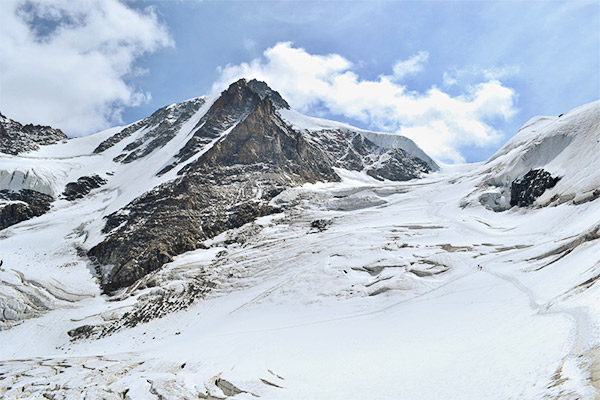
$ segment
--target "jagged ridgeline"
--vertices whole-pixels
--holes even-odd
[[[42,145],[54,144],[62,140],[66,140],[67,137],[61,130],[46,126],[28,124],[24,125],[18,122],[6,117],[0,113],[0,153],[15,155],[25,152],[38,149]]]
[[[263,82],[242,80],[234,83],[215,100],[207,111],[195,124],[188,139],[155,175],[160,176],[176,171],[175,177],[138,197],[122,209],[109,215],[104,226],[105,240],[90,249],[88,256],[98,264],[104,290],[108,292],[127,286],[172,260],[174,256],[202,247],[205,240],[279,210],[270,204],[271,200],[286,188],[319,181],[340,181],[335,167],[366,172],[375,179],[406,180],[417,178],[437,167],[423,152],[423,160],[397,146],[384,147],[376,144],[361,133],[350,129],[332,128],[315,131],[294,127],[282,117],[281,111],[289,109],[287,102]],[[120,163],[130,163],[174,139],[184,124],[189,124],[193,116],[206,100],[199,98],[171,108],[168,120],[164,108],[150,116],[151,122],[142,121],[127,128],[102,142],[94,152],[101,154],[144,126],[151,126],[140,140],[132,141],[114,161]]]

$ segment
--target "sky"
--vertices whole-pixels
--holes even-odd
[[[363,128],[406,135],[437,160],[450,163],[482,161],[490,157],[531,118],[538,115],[556,115],[600,98],[600,0],[538,1],[336,1],[237,1],[1,0],[0,13],[0,113],[23,123],[45,124],[63,129],[70,136],[84,136],[112,126],[129,124],[165,105],[220,91],[241,77],[262,79],[283,95],[293,108],[308,115],[338,120]]]

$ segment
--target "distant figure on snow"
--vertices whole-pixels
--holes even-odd
[[[482,271],[483,268],[482,267],[479,263],[478,266],[478,270],[481,271]]]

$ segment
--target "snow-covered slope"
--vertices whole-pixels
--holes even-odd
[[[8,215],[0,226],[4,227],[38,216],[4,232],[5,237],[12,239],[16,232],[29,229],[31,223],[49,227],[39,235],[51,238],[52,247],[57,237],[64,237],[71,251],[81,256],[94,249],[90,255],[102,265],[94,265],[111,289],[127,285],[185,251],[195,249],[200,241],[232,226],[238,226],[266,212],[270,198],[291,184],[299,184],[307,181],[337,179],[332,166],[346,164],[320,149],[313,148],[311,161],[276,172],[271,165],[263,177],[246,175],[246,169],[236,167],[249,161],[240,151],[230,173],[221,173],[223,162],[193,174],[188,173],[218,148],[226,144],[231,133],[239,131],[249,117],[256,114],[256,107],[266,99],[279,107],[287,107],[287,103],[264,83],[240,80],[220,95],[196,98],[161,108],[149,117],[124,127],[117,127],[89,136],[31,149],[19,155],[0,155],[0,195],[0,216]],[[374,145],[357,153],[351,168],[361,170],[366,164],[379,179],[394,177],[417,177],[428,168],[412,156],[397,152],[391,155]],[[2,324],[37,315],[60,301],[54,294],[20,293],[11,285],[10,293],[0,299],[0,308],[8,317],[0,319]],[[55,259],[48,265],[47,257],[39,257],[33,249],[29,257],[35,261],[23,263],[21,254],[8,251],[2,259],[11,266],[20,265],[19,270],[27,279],[33,277],[44,287],[58,274],[62,264]],[[30,189],[57,199],[51,204],[34,207],[33,198],[26,196]],[[245,153],[258,154],[257,137],[247,141],[242,131],[237,140],[249,149]],[[289,176],[305,174],[311,168],[320,164],[329,172],[297,178]],[[333,142],[339,149],[355,151],[343,134]],[[155,190],[165,202],[166,211],[158,216],[156,199],[152,197]],[[274,113],[289,111],[272,107],[273,126],[284,125]],[[264,164],[276,154],[269,149],[263,149]],[[112,265],[117,266],[123,278],[116,281]],[[310,131],[308,140],[312,143],[321,133]],[[78,258],[72,263],[83,263],[94,269],[87,259]],[[248,212],[259,200],[264,204],[254,212]],[[49,216],[38,217],[46,208],[52,208]],[[175,192],[182,193],[188,199],[172,198]],[[44,255],[53,251],[42,246],[39,253]],[[226,179],[232,181],[230,191],[225,190]],[[129,243],[125,239],[120,229],[125,229],[129,236]],[[198,187],[199,195],[190,191],[190,185]],[[40,127],[39,137],[51,128]],[[175,242],[169,246],[164,245],[169,237]],[[189,233],[195,228],[201,231],[194,236]],[[276,175],[275,184],[266,182]],[[172,207],[183,211],[176,216]],[[190,217],[199,211],[200,215],[195,220]],[[232,213],[240,214],[233,223]],[[249,196],[249,201],[243,202],[242,196]],[[8,239],[2,245],[11,248]],[[9,125],[22,126],[12,120]],[[147,226],[156,227],[151,234]],[[245,178],[250,183],[239,185]],[[251,187],[258,178],[258,187]],[[211,190],[216,194],[211,197],[207,195]],[[237,191],[235,198],[228,195]],[[202,196],[202,205],[196,200]],[[68,277],[63,283],[70,285]]]
[[[510,209],[510,184],[531,170],[542,169],[559,179],[555,186],[545,191],[534,204],[538,206],[547,206],[567,202],[580,203],[593,200],[600,197],[600,170],[596,167],[595,158],[600,152],[600,100],[577,108],[558,117],[535,117],[525,124],[513,138],[476,172],[484,177],[475,195],[485,203],[499,209]]]
[[[334,131],[357,132],[380,147],[388,149],[398,148],[402,149],[412,156],[424,160],[432,171],[436,171],[440,168],[433,159],[432,159],[410,139],[401,135],[369,131],[361,129],[342,123],[335,121],[306,116],[290,109],[283,109],[278,111],[286,121],[296,128],[310,132],[316,132],[325,133]]]
[[[194,251],[185,252],[111,296],[101,293],[86,249],[104,239],[103,218],[122,208],[142,192],[163,183],[162,192],[198,159],[181,152],[216,99],[207,98],[169,142],[126,164],[122,162],[133,150],[146,148],[156,137],[147,135],[154,125],[145,125],[97,154],[93,150],[123,128],[25,154],[43,165],[63,165],[53,154],[60,148],[70,167],[51,167],[66,172],[63,183],[95,173],[109,181],[78,201],[57,200],[49,213],[12,226],[0,232],[0,306],[11,327],[0,332],[0,394],[6,398],[123,398],[342,399],[596,399],[600,382],[600,245],[600,200],[552,202],[553,207],[516,207],[506,212],[491,211],[479,202],[494,178],[505,187],[531,169],[540,168],[563,178],[537,201],[539,206],[547,196],[574,193],[576,198],[600,183],[591,166],[594,154],[586,152],[599,137],[597,103],[585,106],[556,119],[526,127],[487,164],[447,166],[420,179],[398,182],[371,178],[367,171],[333,167],[341,181],[315,182],[284,188],[269,200],[270,213],[211,238],[202,239]],[[278,114],[302,133],[309,145],[335,146],[336,132],[366,134],[330,121],[315,120],[278,108]],[[226,144],[219,135],[200,150],[212,160],[224,160]],[[238,187],[261,199],[265,180]],[[241,138],[253,119],[220,134]],[[230,168],[239,168],[240,158],[254,155],[242,146]],[[282,128],[268,143],[283,139],[291,131]],[[241,190],[227,195],[234,201],[248,195]],[[567,159],[567,154],[590,157],[589,161]],[[377,150],[371,155],[379,161],[388,150]],[[354,150],[366,143],[352,136]],[[273,130],[282,121],[270,115]],[[554,136],[572,138],[559,144]],[[174,164],[164,175],[156,173]]]

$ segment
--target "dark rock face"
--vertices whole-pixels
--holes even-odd
[[[21,222],[46,213],[50,208],[51,204],[54,200],[51,196],[32,190],[24,189],[18,192],[4,190],[0,191],[0,230]]]
[[[273,90],[264,82],[253,79],[246,83],[250,89],[255,93],[258,94],[261,99],[269,98],[273,104],[277,109],[289,109],[290,107],[288,103],[284,100],[278,92]]]
[[[255,165],[249,168],[233,167],[193,172],[148,192],[128,205],[125,209],[109,216],[104,231],[110,233],[104,241],[91,249],[88,254],[102,264],[114,265],[112,271],[102,279],[104,291],[111,291],[132,284],[138,279],[171,261],[173,256],[201,247],[203,241],[229,229],[236,228],[274,211],[268,204],[269,200],[292,183],[283,177],[281,169],[260,165]]]
[[[89,193],[92,189],[97,188],[107,183],[107,180],[97,175],[93,175],[91,176],[83,176],[79,178],[76,182],[71,182],[67,184],[63,193],[62,192],[63,197],[67,200],[72,201],[76,199],[82,198]]]
[[[377,146],[358,133],[337,130],[318,133],[296,131],[281,118],[277,110],[288,106],[279,94],[261,82],[240,80],[229,87],[214,103],[192,131],[192,136],[161,174],[188,160],[201,150],[206,151],[179,170],[177,179],[171,180],[139,197],[122,209],[108,216],[103,232],[107,234],[105,240],[91,249],[88,254],[98,265],[104,291],[109,292],[128,286],[172,260],[174,256],[202,247],[204,241],[230,229],[237,228],[262,216],[278,211],[269,204],[272,199],[287,188],[309,182],[341,180],[332,168],[339,167],[355,170],[366,170],[379,179],[407,180],[429,170],[426,164],[417,159],[409,157],[401,149],[384,149]]]
[[[20,153],[39,149],[40,145],[54,144],[62,140],[66,140],[67,136],[59,129],[55,129],[48,126],[33,125],[31,124],[23,125],[18,122],[8,118],[0,114],[0,152],[7,154],[16,155]]]
[[[232,84],[213,104],[208,111],[200,120],[194,128],[192,136],[175,157],[174,161],[159,172],[158,175],[162,175],[193,156],[201,149],[220,137],[226,131],[235,126],[250,115],[262,100],[269,99],[275,108],[290,108],[277,92],[273,91],[263,82],[254,81],[247,82],[243,79]]]
[[[329,157],[323,150],[307,141],[301,133],[293,130],[277,115],[275,106],[268,97],[258,103],[252,113],[235,127],[224,139],[218,142],[197,161],[190,164],[180,171],[181,174],[199,169],[214,168],[226,166],[262,164],[273,168],[279,165],[301,179],[297,183],[301,183],[321,181],[339,181],[339,178],[332,168]]]
[[[553,188],[560,179],[559,177],[553,177],[546,171],[542,169],[535,169],[530,171],[522,177],[512,182],[511,187],[511,194],[510,205],[513,206],[526,207],[532,205],[536,199],[542,195],[546,189]]]

